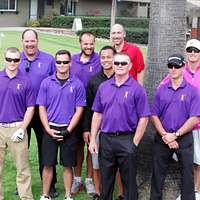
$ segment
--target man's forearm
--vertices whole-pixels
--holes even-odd
[[[153,124],[158,133],[159,133],[161,137],[165,135],[166,133],[165,129],[163,127],[159,118],[157,117],[159,116],[154,115],[152,116],[151,117],[151,121]]]
[[[47,133],[50,128],[47,115],[46,108],[45,106],[39,106],[39,113],[40,119],[46,131],[47,131]]]
[[[190,117],[183,125],[182,127],[177,130],[177,132],[178,132],[182,135],[186,134],[187,133],[192,130],[195,125],[196,125],[198,121],[198,117]]]
[[[81,118],[83,113],[83,109],[85,108],[81,107],[76,107],[76,110],[73,116],[67,129],[68,129],[69,133],[70,131],[71,133],[78,124]]]
[[[32,107],[28,107],[25,113],[22,126],[20,127],[25,130],[26,130],[33,116],[34,112],[34,106],[30,106]]]
[[[144,117],[140,118],[140,119],[137,126],[135,134],[133,140],[133,142],[137,145],[139,144],[144,134],[146,127],[148,123],[148,117]]]
[[[93,140],[94,142],[98,131],[99,130],[102,118],[102,114],[100,113],[94,112],[93,114],[91,128],[91,141]]]

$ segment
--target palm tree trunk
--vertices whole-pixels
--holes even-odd
[[[176,53],[183,53],[184,51],[186,36],[186,0],[151,0],[151,3],[149,37],[147,63],[145,74],[145,87],[147,91],[150,102],[151,100],[156,88],[161,80],[166,75],[168,70],[166,66],[167,57],[171,54]],[[139,194],[139,200],[145,200],[149,199],[150,186],[152,162],[152,154],[153,140],[155,133],[155,131],[151,125],[149,125],[139,150],[138,176]],[[176,199],[177,196],[180,191],[180,175],[178,166],[176,162],[172,161],[170,164],[167,177],[166,178],[165,185],[163,193],[163,199],[166,200]]]

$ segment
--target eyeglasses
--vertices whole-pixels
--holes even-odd
[[[65,64],[69,64],[71,62],[69,61],[56,61],[56,64],[61,64],[61,63]]]
[[[192,53],[192,52],[196,53],[200,53],[200,50],[194,47],[190,47],[186,49],[187,54],[188,53]]]
[[[14,63],[18,63],[20,60],[20,58],[10,58],[6,57],[5,60],[8,62],[12,62],[13,60]]]
[[[168,64],[168,68],[171,69],[176,68],[174,69],[179,69],[183,67],[181,64],[181,66],[174,64]]]
[[[128,65],[128,62],[124,61],[120,62],[118,61],[114,61],[114,65],[120,66],[118,65],[124,66]]]

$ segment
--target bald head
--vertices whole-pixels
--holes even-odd
[[[123,26],[120,24],[114,24],[111,29],[110,33],[110,37],[112,42],[115,47],[119,46],[124,44],[124,39],[126,35],[126,33]]]

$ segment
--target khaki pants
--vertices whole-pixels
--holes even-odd
[[[13,159],[17,170],[17,174],[16,181],[19,195],[21,200],[33,200],[33,197],[31,187],[32,186],[31,179],[31,175],[29,166],[28,153],[28,145],[27,132],[22,142],[16,143],[12,142],[11,138],[14,132],[18,129],[19,129],[19,126],[10,128],[7,128],[0,126],[0,200],[4,200],[3,193],[2,180],[4,163],[6,150],[8,147],[8,149],[11,153]]]

